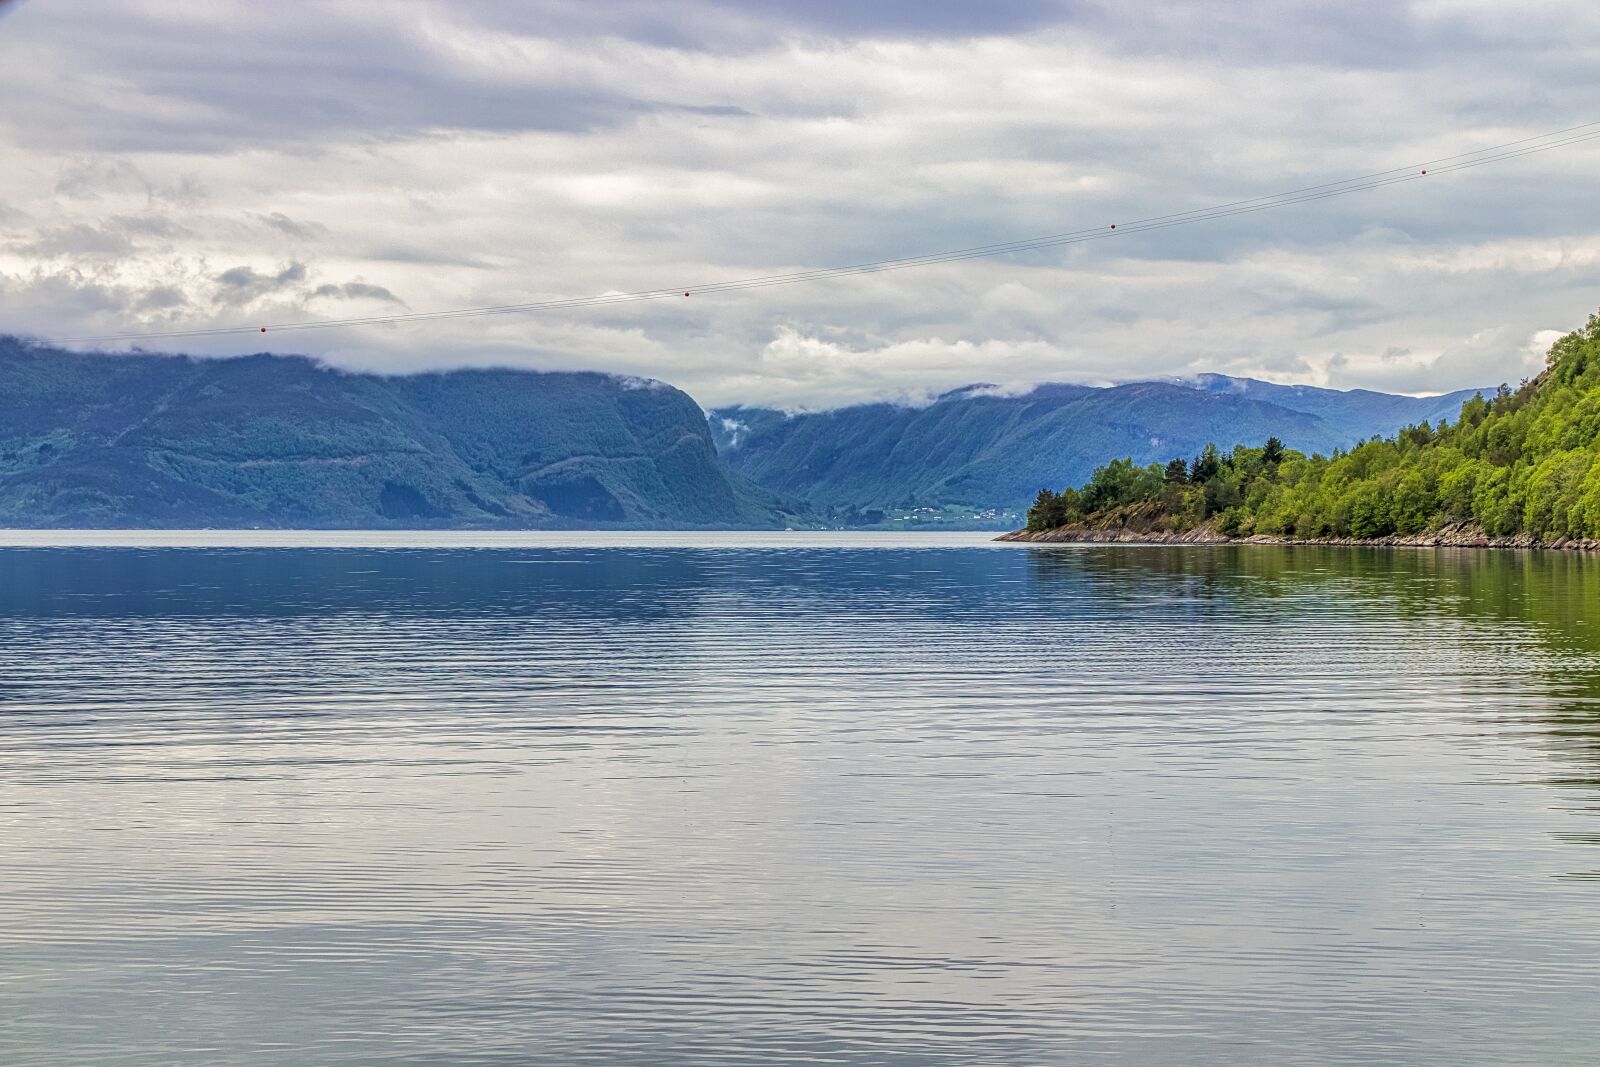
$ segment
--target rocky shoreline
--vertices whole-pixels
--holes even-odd
[[[1255,535],[1236,537],[1223,534],[1208,523],[1187,531],[1143,531],[1127,528],[1064,527],[1045,531],[1015,531],[999,536],[1000,541],[1039,543],[1107,543],[1161,545],[1207,545],[1240,544],[1303,545],[1361,547],[1474,548],[1547,549],[1579,551],[1600,551],[1600,540],[1585,538],[1562,538],[1546,542],[1528,535],[1492,537],[1473,524],[1459,523],[1416,535],[1395,535],[1366,539],[1348,537],[1303,539]]]

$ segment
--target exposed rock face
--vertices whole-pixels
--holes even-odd
[[[1005,541],[1043,543],[1117,543],[1140,544],[1222,544],[1236,541],[1205,526],[1182,532],[1156,531],[1144,531],[1122,527],[1108,528],[1069,527],[1043,531],[1016,531],[1002,535],[997,540]]]
[[[1433,531],[1412,535],[1392,535],[1371,539],[1345,538],[1283,538],[1260,535],[1233,537],[1222,534],[1208,523],[1187,531],[1143,531],[1125,528],[1094,528],[1069,526],[1047,531],[1013,531],[996,539],[1002,541],[1044,543],[1209,544],[1254,544],[1371,547],[1556,549],[1586,551],[1600,551],[1600,540],[1564,538],[1546,542],[1524,534],[1501,537],[1488,536],[1480,527],[1469,523],[1450,524]]]

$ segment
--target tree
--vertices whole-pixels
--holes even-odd
[[[1099,511],[1151,499],[1159,494],[1164,484],[1163,469],[1154,464],[1140,468],[1129,459],[1116,459],[1096,470],[1083,491],[1083,506],[1090,511]]]
[[[1481,393],[1476,393],[1463,404],[1462,413],[1457,425],[1474,428],[1481,424],[1490,412],[1489,405]]]
[[[1424,420],[1419,424],[1403,428],[1399,433],[1399,439],[1414,448],[1424,447],[1434,441],[1434,430],[1428,421]]]
[[[1347,492],[1348,533],[1355,538],[1369,538],[1381,536],[1394,532],[1394,525],[1391,501],[1376,481],[1362,481]]]
[[[1076,521],[1082,517],[1083,513],[1081,494],[1076,489],[1068,488],[1058,493],[1045,488],[1039,491],[1027,514],[1027,529],[1034,531],[1055,529]]]
[[[1290,451],[1275,437],[1259,448],[1238,445],[1227,456],[1210,444],[1191,460],[1139,468],[1129,459],[1117,459],[1096,470],[1070,508],[1076,522],[1085,512],[1111,523],[1125,521],[1167,530],[1184,530],[1210,519],[1224,532],[1308,536],[1350,535],[1367,538],[1421,533],[1447,522],[1471,521],[1493,537],[1523,532],[1546,541],[1565,536],[1600,536],[1600,315],[1586,327],[1555,342],[1545,372],[1515,390],[1503,386],[1488,397],[1476,394],[1463,405],[1458,421],[1422,422],[1323,457]],[[1050,520],[1060,516],[1066,494],[1056,494],[1045,510]]]
[[[1206,516],[1216,515],[1243,502],[1243,496],[1237,476],[1223,476],[1219,475],[1207,481],[1204,488],[1205,511]]]
[[[1191,483],[1200,484],[1204,483],[1215,477],[1221,471],[1221,462],[1219,452],[1214,444],[1207,444],[1199,456],[1195,457],[1192,463],[1189,479]]]
[[[1056,528],[1065,524],[1064,511],[1059,495],[1049,489],[1041,488],[1027,514],[1027,527],[1031,532]]]

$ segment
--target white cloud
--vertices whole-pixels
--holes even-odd
[[[354,0],[270,9],[238,0],[200,5],[144,0],[114,7],[61,0],[18,7],[0,35],[0,328],[56,336],[178,327],[230,326],[399,308],[420,311],[682,285],[962,247],[1228,201],[1524,136],[1584,119],[1559,106],[1600,61],[1600,13],[1552,0],[1517,7],[1458,0],[1330,6],[1279,0],[1243,16],[1156,0],[1112,6],[772,3],[655,5]],[[872,398],[914,402],[969,382],[1102,381],[1216,370],[1294,381],[1431,391],[1517,379],[1528,369],[1527,338],[1579,322],[1600,297],[1600,224],[1591,211],[1595,145],[1275,212],[1050,251],[823,282],[579,311],[291,335],[293,346],[342,365],[397,371],[477,364],[599,369],[675,382],[709,405],[743,401],[811,408]],[[254,337],[184,345],[217,354],[260,346]]]
[[[1449,390],[1437,387],[1439,382],[1461,382],[1490,388],[1503,382],[1515,386],[1523,379],[1534,375],[1545,366],[1545,355],[1560,332],[1546,329],[1529,334],[1511,326],[1500,326],[1482,330],[1431,353],[1389,352],[1354,359],[1347,357],[1329,369],[1329,383],[1341,388],[1357,383],[1365,387],[1412,393],[1435,393]]]

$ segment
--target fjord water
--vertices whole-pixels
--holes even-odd
[[[1245,547],[1021,547],[962,537],[669,535],[453,537],[449,535],[102,535],[58,548],[45,533],[0,554],[0,1063],[667,1063],[1579,1063],[1600,1061],[1600,561],[1570,554]]]

